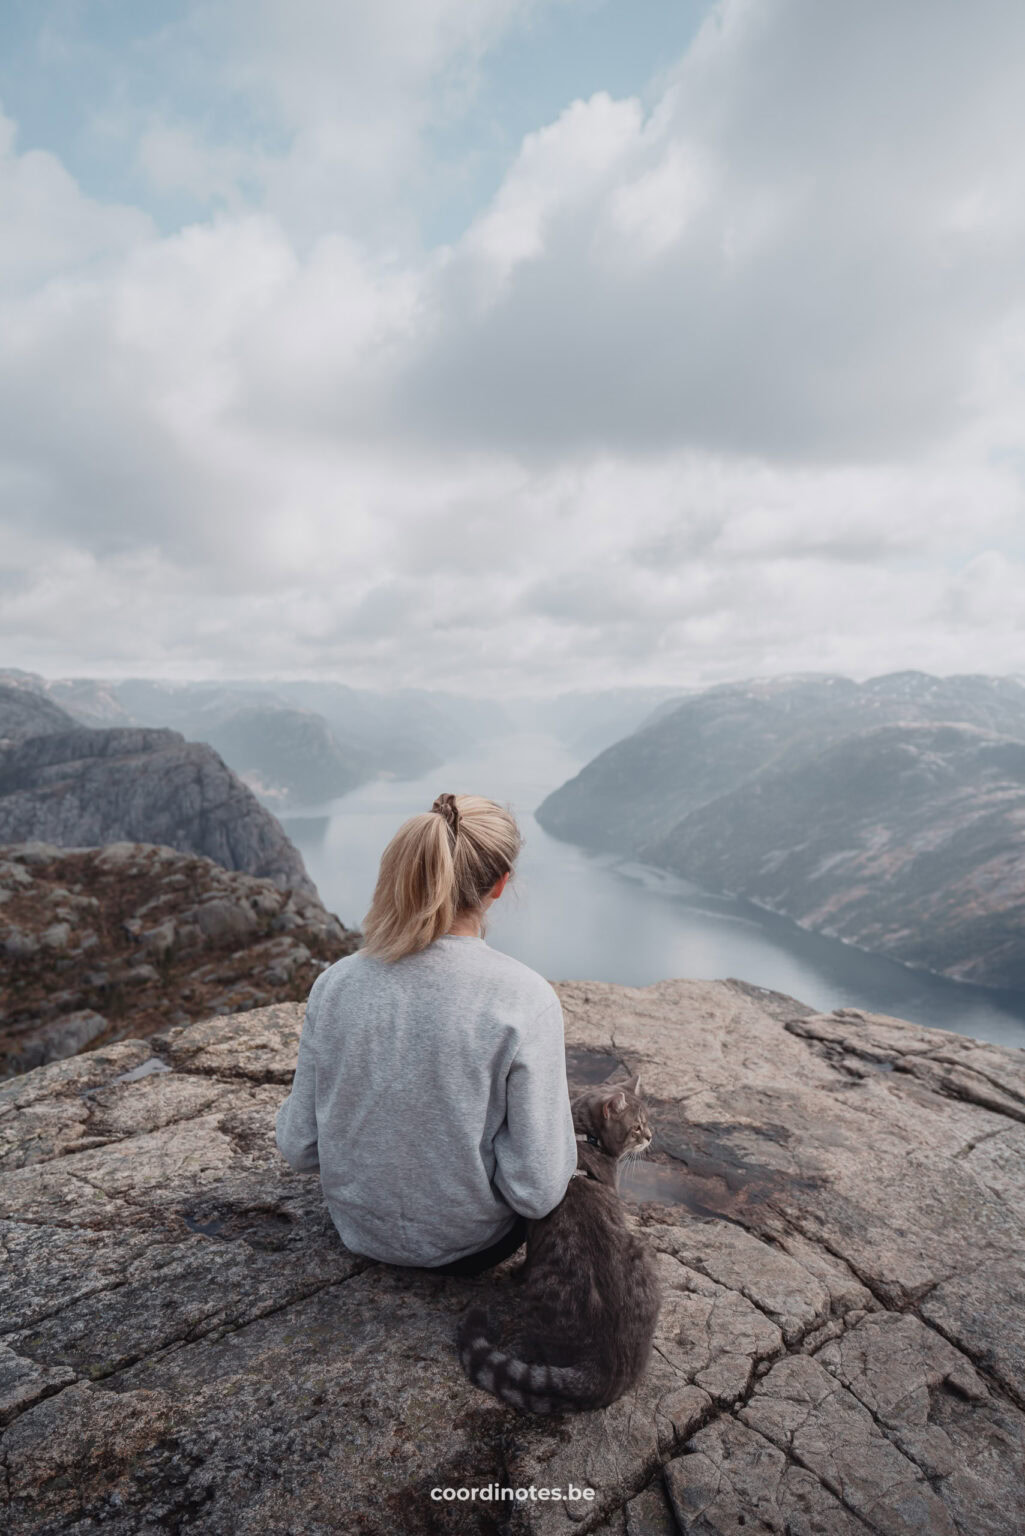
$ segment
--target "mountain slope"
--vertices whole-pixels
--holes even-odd
[[[281,808],[319,803],[347,793],[373,776],[372,757],[358,748],[342,749],[323,717],[311,711],[271,704],[240,708],[202,730],[200,735],[262,800]]]
[[[668,833],[685,815],[736,789],[768,766],[782,768],[856,732],[899,721],[950,721],[970,724],[1025,740],[1025,687],[1012,679],[968,676],[937,679],[921,673],[896,673],[859,683],[839,676],[815,675],[724,685],[695,696],[600,754],[572,779],[548,796],[534,814],[550,834],[593,848],[635,854],[644,845]]]
[[[641,857],[702,884],[750,898],[811,928],[954,978],[1008,988],[1025,988],[1025,743],[969,726],[921,724],[884,727],[850,736],[799,763],[766,770],[745,785],[688,814],[670,833],[641,846]]]
[[[8,745],[32,736],[66,731],[74,727],[75,722],[68,713],[50,700],[26,686],[0,684],[0,746]]]

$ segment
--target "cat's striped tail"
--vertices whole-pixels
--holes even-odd
[[[476,1385],[515,1407],[539,1414],[553,1414],[578,1411],[598,1405],[595,1385],[585,1367],[579,1366],[559,1366],[520,1360],[495,1346],[493,1341],[496,1331],[488,1314],[482,1307],[471,1307],[460,1322],[457,1339],[460,1359],[469,1378]]]

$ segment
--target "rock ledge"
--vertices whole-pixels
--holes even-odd
[[[827,1015],[742,983],[670,980],[643,989],[561,982],[571,1077],[579,1085],[619,1071],[642,1074],[654,1112],[657,1151],[628,1180],[634,1218],[658,1252],[667,1291],[652,1366],[637,1390],[608,1410],[550,1422],[520,1416],[464,1381],[452,1346],[456,1319],[471,1297],[509,1288],[510,1265],[472,1281],[372,1264],[345,1251],[325,1214],[316,1177],[294,1175],[275,1154],[272,1117],[291,1080],[303,1006],[289,1003],[122,1042],[35,1070],[0,1087],[0,1206],[4,1247],[0,1401],[5,1528],[18,1536],[265,1533],[520,1532],[663,1536],[754,1531],[810,1536],[1017,1536],[1025,1527],[1025,1054],[849,1010]],[[532,1488],[521,1500],[432,1500],[432,1489]],[[540,1500],[538,1489],[593,1489],[593,1500]]]

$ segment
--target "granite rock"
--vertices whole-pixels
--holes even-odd
[[[739,1530],[825,1536],[1017,1536],[1025,1526],[1025,1386],[1015,1301],[1023,1247],[1025,1055],[867,1014],[819,1014],[793,1000],[738,983],[673,980],[638,989],[586,982],[556,982],[566,1016],[568,1067],[575,1085],[640,1072],[657,1133],[652,1153],[623,1180],[632,1223],[657,1252],[666,1295],[649,1370],[636,1389],[606,1410],[549,1421],[518,1413],[468,1384],[454,1351],[454,1327],[466,1304],[500,1292],[512,1302],[514,1260],[474,1280],[376,1264],[345,1251],[325,1213],[316,1176],[295,1175],[275,1153],[272,1120],[294,1070],[302,1004],[284,1004],[110,1045],[36,1069],[0,1087],[2,1241],[0,1387],[5,1528],[17,1536],[133,1536],[188,1529],[204,1536],[420,1532],[732,1536]],[[539,1491],[573,1487],[580,1498],[542,1499]]]

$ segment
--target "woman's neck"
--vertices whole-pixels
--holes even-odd
[[[470,915],[463,917],[458,917],[447,932],[448,936],[468,936],[478,938],[482,937],[480,919]]]

